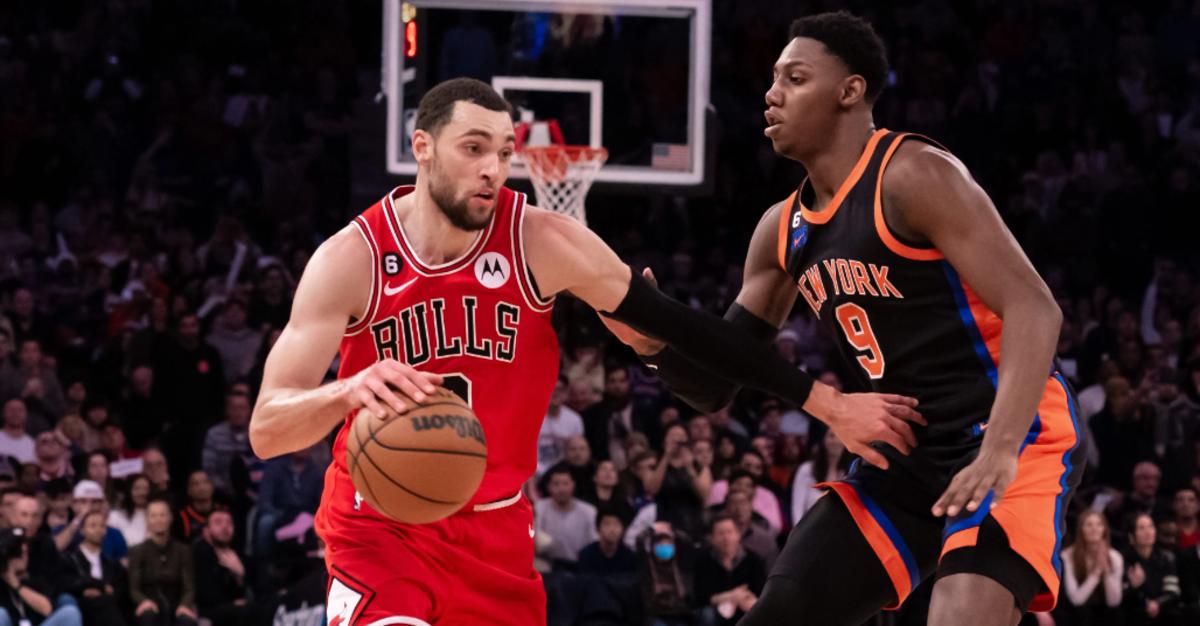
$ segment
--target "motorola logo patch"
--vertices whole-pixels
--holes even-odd
[[[509,278],[511,272],[508,260],[502,255],[495,252],[487,252],[480,256],[475,263],[474,267],[475,275],[480,284],[488,288],[493,289],[503,286]]]

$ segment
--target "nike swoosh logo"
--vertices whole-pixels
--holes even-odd
[[[535,536],[535,531],[532,525],[530,525],[529,528],[529,534],[530,538],[534,538]]]
[[[393,296],[398,294],[418,280],[418,278],[414,278],[394,288],[389,284],[385,284],[384,287],[383,292],[385,296]]]

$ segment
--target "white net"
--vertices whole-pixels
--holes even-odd
[[[521,154],[527,165],[535,190],[539,207],[568,215],[586,225],[585,198],[598,172],[608,156],[606,149],[581,146],[548,145],[535,147],[526,147]]]

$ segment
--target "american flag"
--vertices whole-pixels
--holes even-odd
[[[651,165],[654,169],[684,171],[688,170],[690,166],[690,147],[685,144],[654,143],[652,149],[652,161]]]

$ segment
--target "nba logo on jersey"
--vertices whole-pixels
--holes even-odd
[[[793,232],[790,243],[790,251],[794,252],[800,249],[804,245],[807,240],[808,234],[808,223],[803,223]],[[796,217],[800,217],[798,213]]]
[[[480,256],[474,264],[475,275],[480,284],[490,289],[495,289],[504,285],[507,281],[510,274],[510,266],[508,260],[502,255],[496,252],[487,252]]]

